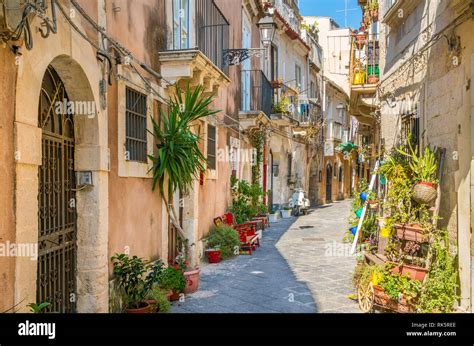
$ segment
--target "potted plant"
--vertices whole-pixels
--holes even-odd
[[[146,298],[146,302],[151,306],[151,312],[156,313],[166,313],[170,312],[171,308],[170,299],[172,292],[168,290],[162,288],[157,285],[155,285],[147,294]]]
[[[420,224],[414,223],[407,223],[403,224],[394,224],[394,227],[396,230],[397,237],[402,240],[409,241],[413,241],[423,243],[428,241],[428,236],[423,228]]]
[[[150,313],[151,309],[150,305],[145,300],[147,293],[147,286],[144,279],[144,276],[147,270],[144,261],[136,256],[130,257],[125,254],[118,254],[112,257],[113,267],[113,272],[116,279],[118,287],[122,290],[126,311],[128,313],[136,314],[141,313]]]
[[[360,85],[365,84],[365,71],[360,67],[355,67],[354,69],[353,84],[356,85]]]
[[[186,279],[182,271],[178,265],[170,265],[164,270],[160,277],[160,287],[166,290],[171,290],[172,294],[170,298],[172,301],[179,300],[180,296],[183,292],[186,287]]]
[[[394,274],[398,274],[404,276],[406,276],[413,280],[423,281],[425,277],[429,270],[418,266],[403,263],[401,264],[397,264],[392,262],[389,264],[393,265],[392,273]]]
[[[282,218],[285,219],[291,218],[291,213],[292,209],[288,206],[286,206],[281,210]]]
[[[379,81],[379,77],[377,75],[373,74],[372,74],[368,76],[368,84],[377,84]]]
[[[420,204],[431,204],[437,199],[437,185],[438,181],[437,176],[438,165],[434,152],[429,149],[429,147],[425,148],[425,152],[418,154],[418,149],[413,149],[411,142],[411,134],[407,141],[408,152],[401,149],[397,149],[400,154],[409,158],[409,165],[413,173],[415,184],[413,188],[413,199]]]
[[[362,50],[364,48],[367,38],[367,33],[362,27],[358,30],[360,31],[354,30],[353,33],[354,39],[356,46],[358,50]]]
[[[280,78],[277,80],[271,81],[271,85],[273,89],[278,89],[282,88],[283,84],[283,80],[284,79]]]
[[[379,5],[377,0],[372,0],[369,7],[370,15],[373,21],[378,21],[379,15]]]
[[[278,222],[278,210],[272,208],[272,210],[270,212],[269,217],[269,221],[270,223],[274,223]]]

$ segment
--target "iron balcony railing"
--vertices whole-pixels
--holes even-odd
[[[289,0],[271,0],[266,2],[268,2],[272,4],[275,9],[294,31],[300,35],[301,35],[300,22],[298,18],[298,14],[295,11],[290,5]]]
[[[241,97],[241,110],[245,112],[257,111],[261,111],[270,117],[272,110],[272,106],[273,90],[271,84],[265,75],[262,70],[242,70],[241,73],[242,82]]]
[[[229,69],[224,62],[224,51],[229,49],[229,22],[216,5],[214,0],[196,0],[196,21],[197,43],[198,48],[220,69],[227,75]]]
[[[379,66],[379,39],[378,34],[357,33],[352,35],[351,54],[351,62],[350,77],[352,86],[371,85],[376,85],[379,81],[380,77]]]

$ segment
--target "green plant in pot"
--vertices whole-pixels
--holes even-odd
[[[122,290],[122,295],[125,306],[128,313],[150,313],[150,306],[145,300],[148,290],[144,278],[145,274],[147,271],[146,266],[143,260],[136,256],[130,257],[125,254],[118,254],[112,257],[114,276],[116,280],[118,288]]]
[[[169,313],[171,309],[171,305],[168,298],[168,290],[164,289],[157,285],[154,285],[152,289],[148,291],[146,298],[151,307],[151,311],[157,313]]]
[[[407,151],[399,148],[398,151],[401,155],[405,155],[408,159],[410,168],[412,171],[415,184],[413,188],[413,199],[417,202],[423,204],[430,204],[437,199],[437,187],[438,181],[437,177],[438,165],[435,152],[426,147],[424,153],[418,153],[418,148],[414,149],[411,143],[411,134],[407,141]]]
[[[173,293],[171,300],[178,300],[181,294],[186,287],[186,279],[182,270],[178,265],[171,265],[164,270],[160,277],[160,287],[166,290],[171,290]]]
[[[208,235],[205,239],[207,244],[208,249],[212,249],[220,251],[220,258],[223,260],[233,257],[237,254],[236,249],[239,249],[240,245],[239,234],[231,226],[227,225],[222,225],[218,226],[212,227]],[[209,261],[212,263],[217,263],[213,262]]]

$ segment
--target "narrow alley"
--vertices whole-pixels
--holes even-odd
[[[343,251],[346,247],[341,241],[347,227],[347,218],[351,201],[342,201],[312,210],[309,215],[297,218],[283,219],[267,228],[264,234],[262,246],[251,256],[240,256],[234,259],[216,264],[206,264],[201,269],[200,288],[198,292],[185,298],[185,303],[174,303],[173,312],[182,313],[304,313],[359,312],[357,303],[347,297],[353,292],[351,280],[355,259]]]

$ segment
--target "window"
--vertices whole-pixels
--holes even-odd
[[[295,65],[295,74],[296,88],[300,90],[301,92],[302,88],[302,76],[301,67],[299,65]]]
[[[278,80],[279,76],[278,75],[278,48],[274,45],[272,45],[271,48],[271,80],[274,81]]]
[[[410,134],[411,134],[411,145],[415,148],[419,148],[420,134],[420,119],[416,113],[402,117],[402,128],[401,135],[402,143],[406,143]]]
[[[126,123],[126,161],[147,162],[147,96],[126,87],[126,115],[125,119]]]
[[[312,80],[310,83],[310,98],[316,98],[316,95],[315,84]]]
[[[216,127],[212,125],[208,124],[207,129],[207,165],[209,170],[216,170],[217,165],[216,160]]]
[[[173,49],[177,50],[184,49],[188,49],[190,45],[189,40],[189,0],[173,0]]]
[[[343,168],[341,165],[339,168],[339,182],[342,183],[343,179]]]
[[[292,154],[290,154],[292,153],[288,154],[288,177],[290,178],[292,175]]]

